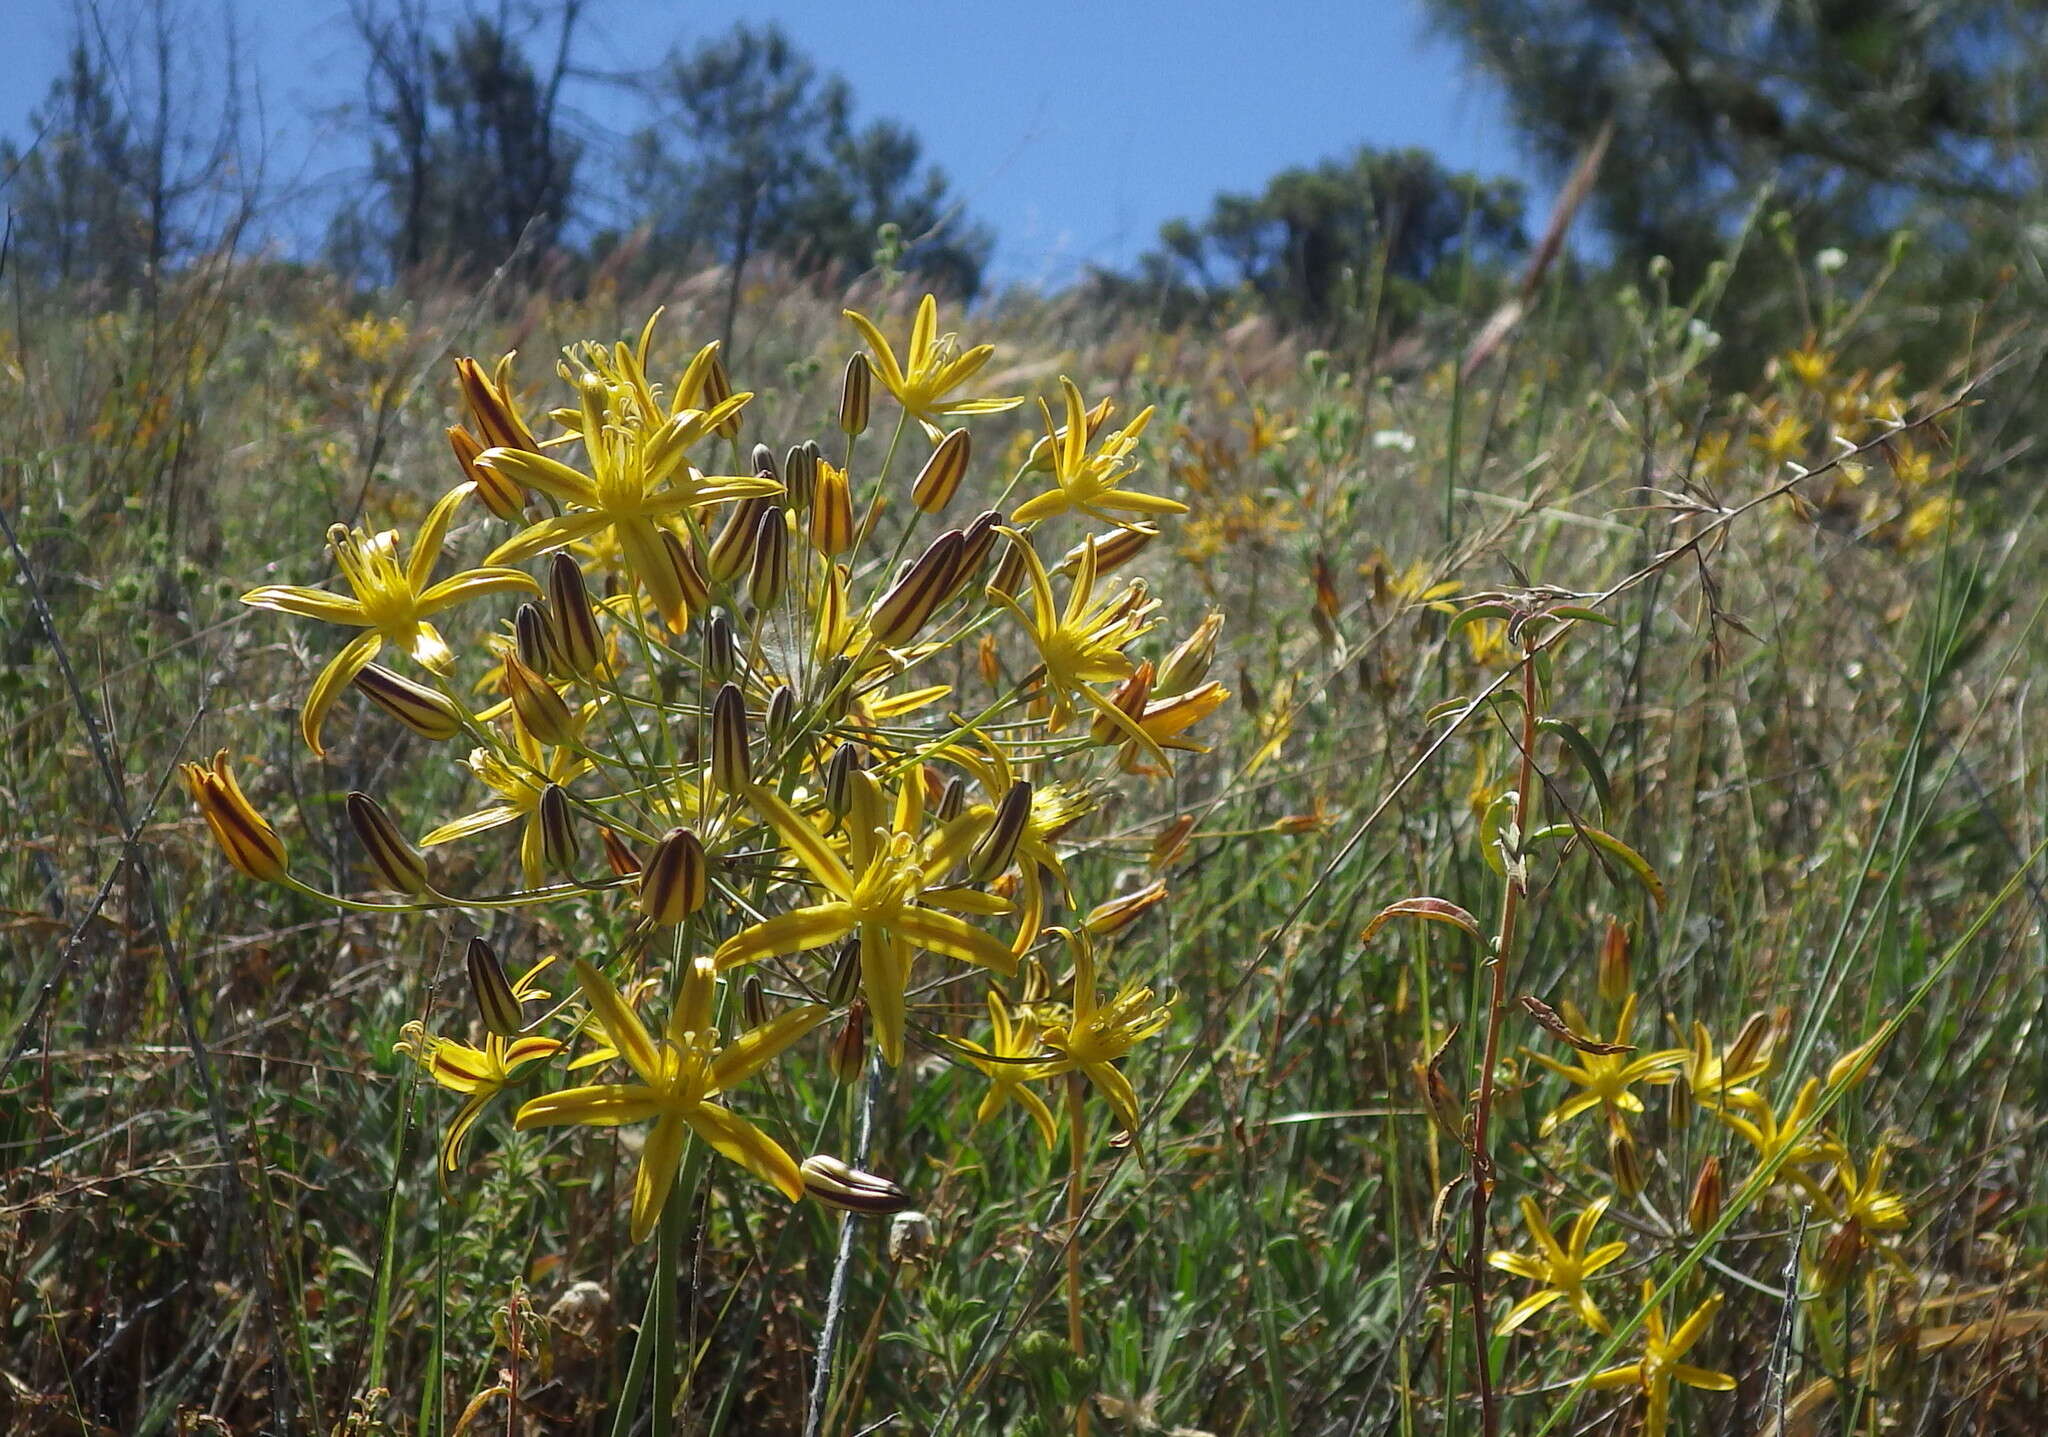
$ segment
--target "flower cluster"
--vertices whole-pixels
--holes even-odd
[[[221,757],[187,783],[230,860],[246,874],[358,911],[568,907],[578,930],[619,934],[614,952],[572,958],[573,988],[551,1003],[538,985],[549,962],[509,982],[488,943],[471,944],[468,973],[485,1033],[479,1045],[414,1024],[401,1047],[463,1101],[442,1148],[450,1169],[495,1095],[539,1086],[516,1110],[516,1125],[646,1125],[631,1217],[636,1240],[652,1231],[692,1136],[781,1192],[859,1207],[887,1188],[822,1155],[801,1165],[744,1101],[745,1086],[827,1022],[838,1024],[832,1071],[858,1073],[865,1034],[891,1066],[917,1048],[988,1076],[987,1121],[1016,1101],[1051,1144],[1054,1112],[1034,1089],[1065,1074],[1101,1093],[1124,1130],[1139,1127],[1139,1101],[1118,1063],[1168,1021],[1166,1005],[1128,979],[1101,993],[1102,942],[1164,895],[1161,888],[1089,908],[1073,890],[1062,840],[1126,773],[1165,774],[1227,693],[1208,677],[1218,620],[1148,657],[1161,615],[1144,580],[1121,573],[1181,504],[1135,487],[1147,409],[1120,426],[1064,379],[1042,432],[984,510],[950,526],[942,517],[968,489],[974,442],[953,420],[1018,408],[1022,398],[963,395],[993,352],[943,333],[927,296],[900,358],[872,321],[848,312],[865,349],[849,359],[829,442],[753,443],[754,394],[733,389],[716,344],[699,348],[668,384],[653,379],[654,319],[633,343],[572,345],[559,366],[567,401],[544,416],[522,409],[509,363],[456,362],[469,422],[448,432],[460,481],[433,506],[413,538],[336,525],[327,536],[345,591],[279,584],[253,589],[245,603],[356,631],[317,675],[300,709],[304,742],[324,754],[351,690],[471,774],[491,796],[479,810],[416,829],[371,794],[350,794],[346,811],[372,873],[397,901],[374,901],[304,881]],[[499,892],[451,892],[432,856],[450,846],[486,845],[515,830],[518,881]],[[481,563],[436,579],[444,546],[495,529]],[[885,451],[871,456],[867,432],[877,382],[899,411]],[[991,1026],[978,1040],[962,1016],[986,1010]],[[962,980],[982,986],[984,1002],[961,1002]]]

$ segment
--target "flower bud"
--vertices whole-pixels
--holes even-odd
[[[740,793],[752,780],[745,706],[742,692],[736,684],[727,681],[719,690],[714,699],[711,718],[711,774],[713,782],[726,793]]]
[[[580,846],[572,819],[572,812],[566,790],[559,784],[550,783],[543,788],[537,807],[543,861],[549,869],[566,877],[572,877],[580,863]]]
[[[1151,695],[1154,666],[1146,660],[1113,691],[1109,700],[1111,706],[1135,724],[1143,717]],[[1107,746],[1125,741],[1130,735],[1106,713],[1097,712],[1091,723],[1090,736],[1095,744]]]
[[[545,611],[551,647],[565,672],[587,678],[600,670],[606,657],[604,639],[581,567],[571,555],[559,550],[550,560],[548,580],[549,603]]]
[[[1098,905],[1089,912],[1083,924],[1087,932],[1098,937],[1108,936],[1121,931],[1168,896],[1164,880],[1156,880],[1150,884]]]
[[[492,946],[482,936],[475,936],[468,943],[465,958],[465,966],[469,983],[486,1028],[498,1037],[509,1040],[518,1036],[525,1025],[521,1004],[505,974]]]
[[[1147,547],[1160,534],[1156,525],[1136,524],[1089,538],[1073,548],[1063,557],[1060,567],[1062,572],[1071,573],[1078,570],[1088,547],[1093,544],[1097,576],[1106,575],[1128,563]]]
[[[384,886],[405,895],[416,897],[428,891],[428,875],[421,855],[403,835],[386,811],[369,794],[351,791],[345,801],[347,815],[358,841]]]
[[[1690,1080],[1681,1072],[1679,1077],[1665,1087],[1666,1121],[1668,1128],[1675,1133],[1683,1132],[1689,1128],[1694,1114],[1696,1099]]]
[[[774,452],[765,444],[756,442],[751,452],[750,460],[754,473],[758,476],[781,482],[781,477]]]
[[[464,715],[456,703],[437,691],[417,683],[377,664],[368,664],[354,677],[353,684],[364,696],[412,731],[431,741],[442,742],[462,731]]]
[[[757,974],[749,974],[741,986],[741,1012],[743,1029],[750,1030],[764,1026],[771,1020],[763,983]]]
[[[975,517],[962,532],[961,548],[955,560],[947,591],[948,600],[961,593],[976,580],[998,537],[997,526],[1002,523],[1003,517],[999,510],[988,510]]]
[[[796,699],[794,691],[786,685],[779,685],[771,691],[764,715],[764,733],[771,743],[779,742],[786,737],[795,716]]]
[[[1212,664],[1223,617],[1222,613],[1211,611],[1191,634],[1171,651],[1160,666],[1154,687],[1154,697],[1163,699],[1177,696],[1195,687],[1205,679]]]
[[[866,1004],[864,999],[855,999],[849,1006],[839,1031],[828,1049],[828,1068],[841,1083],[850,1085],[860,1078],[866,1059]]]
[[[1833,1292],[1839,1289],[1848,1281],[1866,1245],[1862,1228],[1854,1222],[1842,1222],[1822,1246],[1815,1270],[1817,1281],[1823,1291]]]
[[[910,1195],[892,1181],[851,1167],[833,1156],[818,1154],[806,1158],[800,1166],[806,1192],[812,1198],[829,1206],[860,1214],[882,1216],[903,1212],[912,1205]]]
[[[854,744],[841,744],[833,753],[825,765],[823,786],[825,805],[835,825],[843,819],[850,808],[851,792],[850,779],[854,770],[862,765],[862,756],[859,746]]]
[[[287,850],[275,830],[255,811],[228,766],[227,750],[218,751],[210,768],[197,763],[186,763],[180,768],[184,781],[223,854],[241,873],[260,881],[278,881],[287,870]]]
[[[637,903],[643,915],[652,923],[664,926],[678,925],[701,908],[708,895],[708,862],[701,842],[693,830],[681,827],[670,830],[657,846],[641,875]]]
[[[546,675],[556,672],[560,668],[548,638],[546,621],[539,604],[526,602],[519,605],[514,616],[514,650],[520,661],[537,674]]]
[[[510,372],[502,364],[496,380],[485,375],[481,366],[474,358],[463,356],[454,361],[459,386],[486,448],[499,447],[539,453],[540,449],[531,432],[517,413],[502,386]]]
[[[1626,1128],[1617,1124],[1610,1128],[1608,1135],[1608,1152],[1609,1170],[1616,1187],[1625,1199],[1632,1201],[1639,1197],[1645,1186],[1645,1178],[1637,1145]]]
[[[919,558],[910,565],[877,604],[869,622],[870,631],[879,643],[893,647],[908,643],[928,621],[946,597],[962,542],[961,531],[949,530],[939,535]]]
[[[816,465],[812,450],[802,445],[790,447],[783,459],[783,479],[786,501],[792,509],[799,511],[807,510],[811,505],[815,487]]]
[[[971,850],[966,863],[966,874],[970,882],[986,883],[1009,868],[1031,814],[1034,797],[1033,785],[1029,780],[1017,779],[1011,784],[997,804],[989,826]]]
[[[933,809],[933,818],[940,824],[949,823],[964,811],[966,796],[966,781],[957,775],[947,780]]]
[[[690,543],[673,530],[662,528],[660,538],[666,581],[654,598],[664,620],[673,632],[681,633],[688,627],[692,614],[703,611],[711,602],[711,585]]]
[[[1020,981],[1019,1004],[1025,1008],[1047,1001],[1052,991],[1052,984],[1043,963],[1034,955],[1020,960],[1018,971]]]
[[[504,662],[505,683],[515,715],[526,731],[543,744],[558,746],[574,742],[578,736],[579,725],[576,716],[561,696],[541,675],[515,655],[507,655]]]
[[[1013,597],[1019,593],[1029,573],[1026,556],[1030,543],[1028,539],[1013,532],[1008,535],[1009,543],[988,584],[989,589]]]
[[[788,575],[788,526],[781,508],[771,507],[761,513],[753,546],[748,581],[748,597],[758,611],[770,611],[781,598]]]
[[[1618,918],[1611,916],[1607,922],[1600,950],[1596,979],[1596,989],[1602,1001],[1617,1006],[1624,1002],[1632,988],[1631,945],[1628,931]]]
[[[960,428],[946,434],[926,461],[913,485],[912,498],[916,507],[927,514],[937,514],[946,507],[957,492],[969,465],[971,454],[971,439],[967,430]]]
[[[838,415],[839,429],[849,437],[856,437],[865,432],[869,423],[871,400],[871,369],[865,353],[857,352],[850,357],[844,370]]]
[[[611,828],[607,826],[600,826],[599,831],[608,866],[614,875],[621,878],[637,876],[642,870],[639,860]]]
[[[860,990],[862,976],[860,940],[856,937],[844,940],[835,952],[826,987],[826,999],[829,1007],[838,1008],[852,1003]]]
[[[475,493],[496,518],[516,523],[522,518],[527,496],[523,487],[495,470],[479,466],[476,461],[486,447],[461,426],[452,426],[445,431],[463,476],[475,486]]]
[[[819,553],[829,558],[850,550],[854,542],[856,529],[850,486],[846,472],[827,462],[820,461],[816,466],[809,530],[810,545]]]
[[[726,521],[713,540],[707,558],[707,571],[716,583],[729,584],[749,567],[764,513],[777,511],[770,497],[761,496],[742,500],[732,506]]]
[[[1775,1044],[1778,1024],[1773,1016],[1760,1010],[1749,1015],[1724,1057],[1723,1071],[1730,1074],[1744,1070],[1761,1060],[1767,1060]]]
[[[1719,1155],[1709,1155],[1701,1166],[1689,1198],[1687,1209],[1688,1226],[1695,1236],[1704,1235],[1719,1218],[1723,1204],[1723,1183]]]
[[[1859,1084],[1868,1074],[1889,1034],[1881,1031],[1834,1062],[1827,1071],[1826,1082],[1829,1087]]]
[[[707,411],[715,409],[733,397],[733,388],[720,354],[715,350],[708,356],[704,377],[704,407]],[[715,427],[714,432],[729,442],[737,440],[740,428],[739,414],[735,411],[732,416]]]
[[[723,608],[712,611],[703,633],[703,673],[708,681],[722,684],[730,681],[738,670],[737,637],[730,617]]]

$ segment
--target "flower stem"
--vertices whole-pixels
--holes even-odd
[[[1067,1075],[1067,1102],[1070,1131],[1070,1176],[1067,1199],[1069,1229],[1066,1251],[1066,1290],[1069,1345],[1078,1363],[1085,1353],[1082,1314],[1082,1251],[1080,1231],[1085,1209],[1084,1190],[1088,1150],[1088,1139],[1083,1076],[1075,1071]],[[1075,1437],[1089,1437],[1089,1393],[1078,1393],[1075,1412]]]

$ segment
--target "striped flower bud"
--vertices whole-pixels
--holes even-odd
[[[946,781],[932,810],[933,818],[941,824],[949,823],[964,811],[966,803],[966,780],[956,775]]]
[[[811,505],[817,471],[814,453],[808,446],[799,445],[788,448],[783,461],[783,481],[787,503],[795,510],[804,511]]]
[[[1175,697],[1194,688],[1205,679],[1212,664],[1223,619],[1221,612],[1210,612],[1186,639],[1170,651],[1159,668],[1154,687],[1154,697],[1161,699]]]
[[[1676,1080],[1665,1087],[1666,1120],[1668,1128],[1675,1133],[1684,1132],[1691,1124],[1695,1106],[1695,1095],[1690,1081],[1682,1072]]]
[[[663,586],[670,591],[662,611],[664,620],[672,631],[679,633],[687,629],[692,615],[708,608],[711,597],[711,585],[698,558],[689,542],[672,530],[663,527],[660,537],[665,572],[671,582]],[[664,604],[662,596],[656,595],[658,604]]]
[[[765,612],[774,608],[784,592],[789,570],[789,528],[781,508],[771,507],[762,511],[753,544],[747,587],[748,597],[758,611]]]
[[[856,437],[864,433],[869,424],[872,382],[870,365],[864,353],[857,352],[850,357],[844,370],[837,422],[842,432],[850,437]]]
[[[1059,565],[1061,572],[1071,573],[1077,570],[1090,543],[1094,546],[1097,576],[1106,575],[1128,563],[1157,538],[1160,531],[1154,525],[1134,524],[1108,533],[1094,536],[1069,550]]]
[[[543,860],[550,870],[566,877],[573,876],[580,863],[580,846],[572,819],[572,811],[566,790],[559,784],[550,783],[543,788],[537,807]]]
[[[764,733],[771,743],[780,741],[787,735],[795,716],[796,697],[794,691],[786,685],[779,685],[771,691],[764,715]]]
[[[1632,987],[1629,932],[1618,917],[1610,916],[1605,927],[1596,970],[1596,991],[1603,1002],[1618,1006],[1626,999]]]
[[[496,1036],[508,1040],[517,1037],[525,1026],[521,1004],[505,974],[493,947],[482,936],[474,936],[468,943],[465,958],[465,967],[469,984],[486,1028]]]
[[[493,469],[485,468],[475,463],[486,447],[463,426],[452,426],[446,432],[453,452],[465,478],[474,485],[476,494],[494,516],[509,522],[517,522],[522,518],[527,495],[523,487]]]
[[[764,513],[775,511],[776,506],[766,496],[741,500],[732,506],[725,523],[714,538],[707,557],[706,568],[711,578],[718,584],[729,584],[748,569]]]
[[[851,1167],[835,1157],[817,1153],[807,1158],[799,1165],[807,1195],[828,1206],[855,1213],[874,1216],[887,1216],[906,1211],[913,1205],[910,1195],[898,1185],[886,1178]]]
[[[828,462],[820,461],[816,466],[809,530],[810,545],[821,555],[832,557],[850,550],[855,540],[855,521],[850,487],[846,473]]]
[[[1701,1166],[1689,1198],[1687,1209],[1688,1226],[1695,1236],[1703,1235],[1719,1218],[1723,1204],[1723,1183],[1719,1155],[1709,1155]]]
[[[1767,1058],[1775,1045],[1778,1024],[1772,1015],[1760,1010],[1749,1015],[1724,1057],[1723,1072],[1735,1072],[1746,1069],[1759,1060]]]
[[[640,862],[630,849],[609,826],[600,826],[599,832],[608,867],[616,877],[625,878],[636,876],[642,871]]]
[[[410,730],[431,741],[445,741],[462,731],[464,715],[456,703],[437,691],[419,684],[377,664],[369,664],[359,671],[352,682],[358,691]]]
[[[261,881],[278,881],[287,870],[287,851],[279,835],[254,809],[229,768],[227,750],[217,752],[210,768],[194,762],[181,765],[181,776],[224,855],[242,874]]]
[[[368,794],[350,791],[345,802],[347,817],[360,845],[382,883],[392,890],[414,898],[426,892],[429,886],[427,872],[421,855],[404,836],[385,810]]]
[[[766,998],[765,988],[757,974],[749,974],[742,985],[740,997],[743,1028],[749,1030],[765,1026],[770,1020],[770,1013]]]
[[[606,657],[604,640],[581,566],[568,553],[559,551],[550,560],[548,579],[548,606],[544,612],[552,649],[566,673],[587,677],[599,671]]]
[[[961,594],[976,580],[999,536],[998,527],[1004,520],[999,510],[988,510],[977,516],[963,530],[960,551],[955,561],[948,589],[948,598]]]
[[[1627,1128],[1617,1125],[1609,1129],[1608,1150],[1609,1171],[1616,1187],[1625,1199],[1632,1201],[1641,1195],[1645,1185],[1645,1177],[1638,1148]]]
[[[1019,593],[1029,572],[1026,553],[1030,546],[1029,540],[1018,533],[1012,532],[1006,536],[1009,542],[988,585],[988,589],[1014,597]]]
[[[967,430],[960,428],[947,433],[927,459],[913,485],[912,498],[916,507],[927,514],[937,514],[946,507],[957,492],[969,465],[971,454],[971,439]]]
[[[740,793],[752,780],[746,714],[742,692],[736,684],[728,682],[721,686],[714,699],[711,718],[711,774],[713,782],[726,793]]]
[[[1084,921],[1084,926],[1089,933],[1099,937],[1118,933],[1167,897],[1167,887],[1163,880],[1156,881],[1122,896],[1107,901],[1091,909]]]
[[[907,643],[924,627],[945,598],[963,540],[959,530],[949,530],[939,535],[919,558],[911,564],[878,603],[869,621],[870,631],[879,643],[893,647]]]
[[[670,830],[658,844],[641,875],[637,896],[639,909],[651,923],[666,926],[678,925],[701,908],[708,895],[708,861],[700,839],[692,829],[680,827]]]
[[[835,1008],[843,1007],[853,1002],[860,990],[862,977],[862,953],[860,940],[855,936],[842,942],[834,954],[832,965],[828,973],[825,995],[828,1006]]]
[[[1018,971],[1020,982],[1019,1003],[1026,1007],[1044,1002],[1050,997],[1052,990],[1051,980],[1041,960],[1035,956],[1028,956],[1020,960]]]
[[[501,447],[536,453],[540,451],[533,435],[516,411],[502,387],[510,373],[502,364],[496,379],[486,376],[480,364],[473,358],[465,356],[454,360],[459,386],[481,437],[484,448]]]
[[[1034,796],[1033,784],[1028,780],[1016,779],[998,802],[989,826],[969,852],[965,874],[972,883],[986,883],[1009,868],[1032,811]]]
[[[1110,696],[1110,704],[1134,724],[1141,718],[1150,699],[1153,683],[1153,664],[1147,660],[1120,683]],[[1128,738],[1128,732],[1106,714],[1097,712],[1091,723],[1090,737],[1098,745],[1114,745]]]
[[[731,619],[723,608],[712,611],[703,633],[703,672],[710,682],[725,683],[732,679],[738,668],[737,639]]]
[[[519,660],[535,673],[546,675],[556,672],[560,667],[549,640],[546,619],[539,605],[530,601],[521,604],[514,614],[514,647]]]
[[[864,999],[855,999],[848,1008],[840,1029],[828,1049],[828,1068],[841,1083],[850,1085],[859,1079],[866,1060],[866,1004]]]
[[[754,473],[758,476],[781,482],[781,478],[774,451],[765,444],[756,442],[751,452],[750,460]]]
[[[562,697],[541,675],[515,655],[507,655],[504,664],[505,685],[516,717],[529,734],[544,744],[557,746],[573,742],[579,736],[576,716]]]
[[[854,770],[862,765],[862,756],[859,746],[854,744],[841,744],[833,753],[825,765],[823,788],[826,809],[835,824],[844,819],[851,803],[851,776]]]
[[[704,409],[708,411],[716,409],[734,396],[733,388],[720,354],[714,350],[708,357],[704,377]],[[715,426],[714,432],[729,442],[736,441],[740,430],[739,414],[736,410],[728,419]]]

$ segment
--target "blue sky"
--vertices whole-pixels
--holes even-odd
[[[1530,178],[1491,82],[1464,70],[1450,45],[1429,37],[1420,0],[1109,0],[984,4],[969,0],[755,0],[742,8],[701,0],[590,0],[577,63],[594,73],[628,73],[738,20],[780,22],[815,60],[849,79],[863,115],[892,117],[914,127],[974,212],[997,230],[996,278],[1058,284],[1089,263],[1121,264],[1147,246],[1164,219],[1201,213],[1218,190],[1255,189],[1273,172],[1367,144],[1432,148],[1452,167]],[[341,0],[168,0],[197,44],[216,45],[225,12],[234,14],[261,90],[266,178],[307,196],[309,213],[361,176],[362,132],[342,111],[359,92],[362,65]],[[60,68],[81,0],[8,0],[0,5],[0,134],[23,139],[28,115]],[[594,82],[571,96],[595,165],[607,140],[636,124],[630,100]],[[131,34],[142,0],[99,0],[110,35]]]

